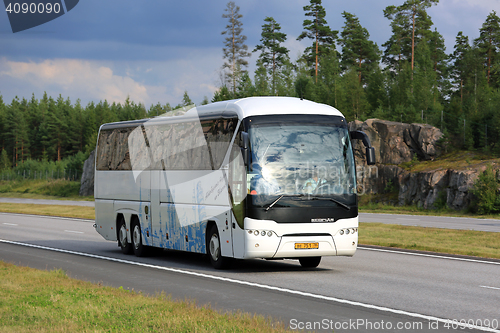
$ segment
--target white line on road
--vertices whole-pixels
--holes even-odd
[[[65,230],[64,231],[64,232],[73,233],[83,234],[84,232],[79,231]]]
[[[442,259],[454,260],[470,262],[481,263],[489,264],[500,265],[500,262],[480,260],[479,259],[465,258],[444,256],[422,253],[407,252],[401,251],[391,250],[385,249],[371,248],[360,246],[358,246],[358,249],[365,250],[391,253],[409,255],[427,257],[437,258]]]
[[[99,259],[150,268],[167,271],[204,278],[254,287],[264,289],[277,291],[294,295],[298,295],[308,297],[361,307],[379,311],[392,313],[435,322],[439,322],[447,324],[451,323],[452,320],[400,310],[364,303],[353,301],[295,290],[279,287],[228,278],[212,275],[167,267],[158,266],[144,263],[103,256],[48,247],[0,239],[0,242],[8,244],[18,245],[64,253]],[[500,330],[473,325],[467,327],[469,328],[489,332],[500,333]]]
[[[17,226],[19,224],[6,223],[2,223],[5,225],[13,226]]]
[[[420,221],[420,219],[416,219],[402,218],[397,218],[395,219],[400,220],[415,221]]]
[[[496,287],[484,286],[480,286],[478,287],[484,288],[498,290],[500,290],[500,288]]]

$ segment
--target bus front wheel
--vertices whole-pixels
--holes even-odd
[[[307,268],[314,268],[318,266],[321,260],[321,257],[302,257],[304,258],[299,258],[299,261],[302,267]]]
[[[132,245],[134,253],[137,257],[141,257],[146,255],[146,248],[147,247],[142,244],[142,235],[140,226],[139,221],[135,220],[132,227]]]
[[[122,253],[127,254],[131,254],[133,250],[132,248],[132,244],[128,242],[127,237],[127,231],[125,221],[123,217],[122,216],[118,224],[118,245],[120,246]]]
[[[227,268],[230,262],[230,258],[224,257],[221,254],[221,244],[219,234],[216,225],[213,225],[210,229],[207,240],[208,240],[207,245],[207,253],[209,257],[211,263],[214,268],[219,269]]]

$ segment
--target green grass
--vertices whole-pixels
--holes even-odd
[[[400,164],[399,166],[408,171],[417,172],[445,169],[460,169],[489,164],[500,164],[500,159],[493,155],[477,151],[455,151],[443,155],[433,161],[411,161]]]
[[[359,230],[359,244],[399,248],[404,249],[428,251],[450,254],[474,256],[479,257],[500,259],[500,233],[465,230],[461,230],[419,227],[396,225],[377,223],[360,223]]]
[[[121,288],[113,288],[69,278],[62,270],[42,271],[25,267],[20,267],[0,261],[0,332],[35,332],[39,333],[50,332],[286,332],[283,324],[275,322],[268,318],[238,312],[234,313],[221,313],[208,306],[199,306],[193,301],[174,301],[168,296],[164,294],[148,296]]]
[[[86,219],[95,219],[95,208],[93,207],[72,206],[66,205],[46,205],[32,204],[10,203],[0,203],[0,212],[9,213],[13,213],[35,215],[53,216],[68,217]]]
[[[7,197],[38,198],[49,199],[58,198],[62,198],[76,200],[94,200],[90,197],[79,197],[80,182],[76,181],[70,181],[62,179],[52,180],[29,180],[20,180],[0,181],[0,196]]]

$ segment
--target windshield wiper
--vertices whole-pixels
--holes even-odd
[[[267,211],[273,207],[276,203],[284,197],[284,195],[282,195],[279,197],[264,210]]]
[[[294,200],[324,200],[331,201],[335,203],[341,207],[349,211],[351,208],[347,205],[338,200],[331,198],[326,197],[310,196],[301,195],[301,198],[299,199],[291,199]]]

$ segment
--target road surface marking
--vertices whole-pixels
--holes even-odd
[[[482,288],[492,289],[496,290],[500,290],[500,288],[496,287],[484,286],[479,286]]]
[[[2,223],[5,225],[13,226],[17,226],[19,224],[6,223]]]
[[[74,233],[83,234],[84,232],[79,231],[65,230],[63,231],[70,233]]]
[[[450,319],[441,318],[427,315],[400,310],[354,301],[347,300],[334,297],[317,294],[268,285],[240,280],[184,270],[132,261],[80,252],[54,248],[43,246],[12,241],[0,239],[0,243],[12,244],[69,254],[105,260],[144,267],[167,271],[204,278],[221,281],[270,290],[296,295],[314,298],[344,304],[386,312],[442,323],[450,323]],[[499,330],[473,325],[467,327],[488,332],[500,333]]]

